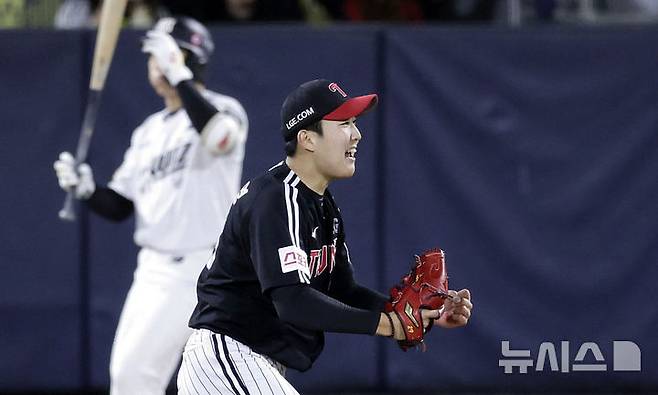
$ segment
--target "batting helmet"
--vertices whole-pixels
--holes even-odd
[[[180,48],[187,51],[186,64],[192,72],[196,81],[203,81],[205,69],[214,51],[214,44],[211,35],[205,26],[195,19],[188,17],[167,17],[159,19],[152,30],[163,31],[171,35],[177,43]]]

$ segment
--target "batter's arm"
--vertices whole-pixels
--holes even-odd
[[[220,113],[216,107],[207,99],[202,95],[195,82],[191,80],[180,82],[176,87],[184,107],[194,127],[201,136],[204,147],[214,154],[225,154],[231,151],[235,144],[239,139],[245,128],[241,123],[239,117],[228,114]]]
[[[95,189],[94,193],[85,201],[89,208],[94,212],[103,217],[112,221],[118,222],[127,219],[134,211],[134,206],[132,201],[119,194],[110,188],[104,187],[100,187]]]
[[[217,108],[204,97],[199,90],[193,80],[187,80],[179,83],[176,88],[185,109],[195,129],[201,134],[210,119],[218,112]]]

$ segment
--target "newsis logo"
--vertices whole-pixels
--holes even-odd
[[[501,344],[501,352],[503,359],[499,359],[499,366],[503,368],[506,375],[515,373],[526,374],[530,371],[540,372],[547,371],[564,373],[584,371],[594,372],[611,370],[620,372],[641,371],[641,351],[637,344],[631,341],[613,341],[613,353],[605,358],[596,342],[585,342],[575,347],[568,341],[561,341],[559,345],[559,359],[556,345],[551,342],[542,342],[539,347],[535,358],[533,358],[529,349],[510,349],[510,340],[503,340]],[[570,350],[577,348],[572,362]],[[593,359],[597,363],[585,363],[586,358],[589,362]]]

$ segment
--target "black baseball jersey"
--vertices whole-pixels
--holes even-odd
[[[332,297],[332,284],[353,279],[340,212],[328,190],[321,196],[309,189],[283,161],[263,175],[247,183],[240,192],[230,211],[213,256],[201,273],[197,285],[198,303],[189,322],[192,328],[205,328],[231,337],[251,347],[254,351],[272,358],[287,366],[300,370],[307,370],[320,353],[324,344],[324,332],[298,327],[280,320],[268,292],[278,287],[294,285],[309,286]]]

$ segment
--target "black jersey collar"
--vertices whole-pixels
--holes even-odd
[[[299,181],[295,183],[295,187],[307,196],[312,197],[320,201],[326,196],[330,195],[328,187],[325,191],[324,195],[320,195],[307,186],[303,181],[293,170],[289,168],[285,161],[281,161],[280,173],[284,178],[284,183],[287,178],[288,182],[291,186],[295,179],[299,179]],[[287,177],[292,174],[292,177]]]

